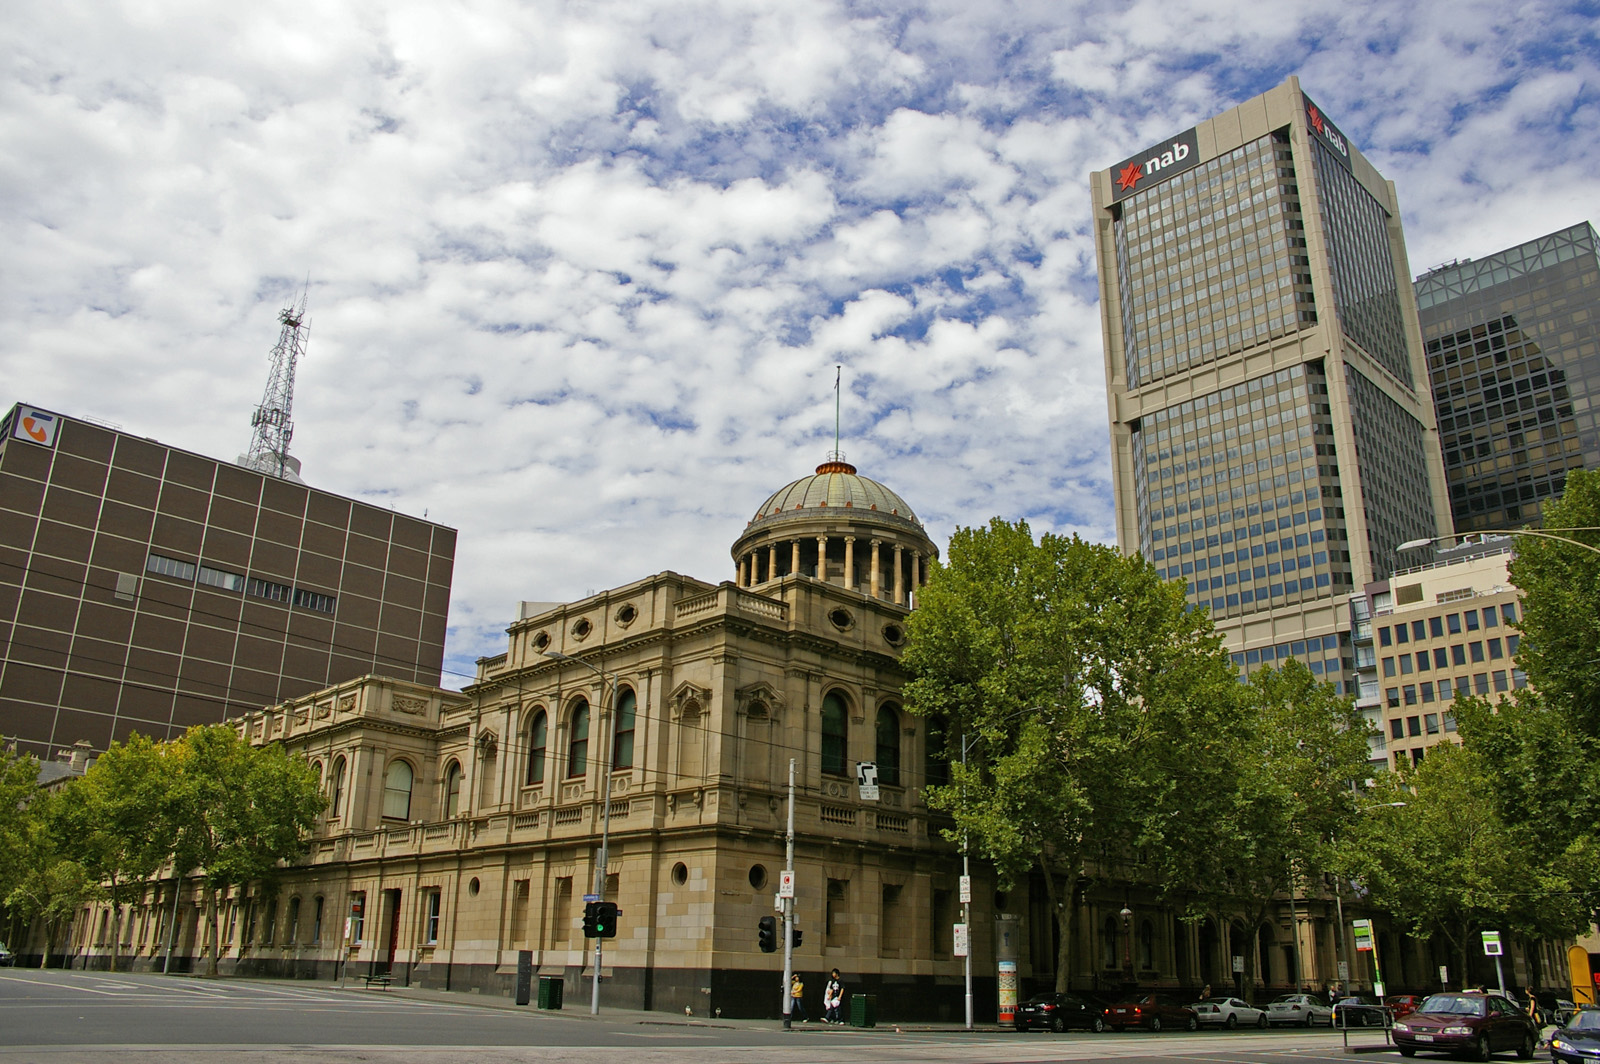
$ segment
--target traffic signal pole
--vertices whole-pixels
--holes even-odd
[[[792,1029],[792,999],[790,990],[793,973],[793,945],[794,897],[784,898],[784,969],[782,985],[782,1025],[785,1030]],[[794,868],[795,845],[794,838],[794,802],[795,760],[790,758],[788,772],[788,801],[785,869],[792,872]]]

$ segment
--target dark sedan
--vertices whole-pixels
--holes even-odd
[[[1106,1011],[1106,1019],[1114,1029],[1120,1031],[1129,1026],[1141,1026],[1153,1031],[1159,1031],[1166,1027],[1178,1027],[1192,1032],[1199,1028],[1198,1014],[1194,1010],[1164,995],[1149,994],[1132,1001],[1110,1005]]]
[[[1412,1057],[1420,1050],[1465,1054],[1485,1062],[1496,1052],[1514,1050],[1520,1059],[1532,1059],[1540,1034],[1530,1019],[1514,1002],[1498,994],[1468,993],[1443,993],[1429,996],[1416,1011],[1392,1026],[1394,1043],[1403,1057]]]
[[[1017,1006],[1014,1023],[1017,1030],[1023,1032],[1036,1028],[1047,1028],[1057,1033],[1071,1028],[1084,1028],[1097,1032],[1105,1031],[1107,1024],[1104,1006],[1070,994],[1048,992],[1035,995]]]
[[[1550,1049],[1552,1060],[1566,1064],[1591,1064],[1600,1059],[1600,1011],[1585,1010],[1573,1013],[1566,1025],[1555,1031],[1551,1038]]]

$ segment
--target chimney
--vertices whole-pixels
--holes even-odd
[[[75,743],[70,753],[70,764],[74,772],[81,774],[86,771],[90,755],[92,751],[92,744],[87,740],[81,740]]]

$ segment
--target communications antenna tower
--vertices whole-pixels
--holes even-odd
[[[240,464],[279,478],[299,481],[300,462],[288,453],[293,432],[292,407],[295,375],[298,362],[305,354],[309,326],[306,321],[308,288],[297,305],[292,302],[280,312],[278,319],[282,327],[278,341],[270,356],[271,369],[263,398],[252,417],[253,435],[248,451],[240,457]]]

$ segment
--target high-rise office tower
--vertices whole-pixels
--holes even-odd
[[[1567,469],[1600,466],[1600,263],[1595,228],[1583,222],[1481,259],[1445,264],[1418,278],[1415,287],[1456,531],[1465,532],[1538,524],[1543,500],[1562,493]]]
[[[1349,594],[1404,563],[1394,549],[1402,542],[1449,531],[1447,495],[1395,191],[1291,80],[1092,176],[1119,540],[1124,551],[1140,551],[1170,578],[1186,581],[1190,603],[1209,608],[1242,666],[1296,656],[1353,694],[1347,615]]]

